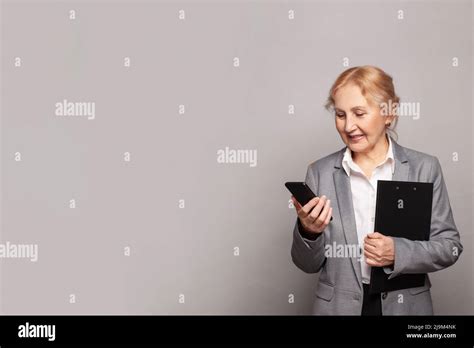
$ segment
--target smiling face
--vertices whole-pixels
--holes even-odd
[[[363,95],[359,87],[354,84],[350,83],[339,88],[334,96],[335,121],[337,130],[345,144],[349,147],[352,152],[369,154],[376,148],[382,148],[385,141],[386,127],[386,123],[392,121],[392,116],[383,117],[381,114],[379,106],[367,100]]]

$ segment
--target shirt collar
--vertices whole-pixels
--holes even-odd
[[[350,172],[351,168],[354,169],[359,167],[353,162],[352,156],[352,153],[349,147],[347,146],[343,156],[342,165],[348,176],[350,176]],[[385,159],[379,165],[384,163],[388,160],[391,164],[392,176],[394,172],[395,162],[393,152],[392,141],[390,136],[386,135],[388,139],[389,143],[389,145],[387,153]]]

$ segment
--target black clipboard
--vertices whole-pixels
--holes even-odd
[[[431,221],[433,190],[433,183],[428,183],[401,181],[378,180],[377,185],[376,210],[374,230],[388,236],[407,238],[411,240],[429,240],[431,225]],[[371,278],[369,290],[371,294],[415,287],[423,286],[425,282],[425,278],[426,274],[402,274],[392,279],[388,279],[389,275],[385,273],[382,267],[371,267]]]

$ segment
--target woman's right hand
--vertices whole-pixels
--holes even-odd
[[[296,209],[298,217],[305,230],[308,232],[317,234],[323,232],[326,227],[329,223],[332,215],[332,208],[330,205],[330,201],[327,197],[323,195],[322,197],[316,197],[303,206],[291,195],[291,198]]]

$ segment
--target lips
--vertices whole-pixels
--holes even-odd
[[[349,139],[353,140],[351,141],[356,141],[361,139],[365,136],[362,134],[355,134],[357,135],[349,136]]]

